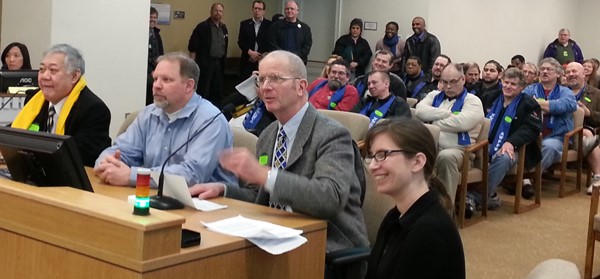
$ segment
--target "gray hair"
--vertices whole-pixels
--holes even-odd
[[[62,54],[65,56],[64,60],[64,64],[67,69],[67,73],[72,73],[75,71],[79,71],[83,75],[85,72],[85,62],[79,50],[67,44],[57,44],[50,47],[43,52],[43,57],[53,54]]]
[[[555,69],[555,72],[560,75],[564,73],[562,66],[556,59],[549,57],[548,58],[544,58],[540,63],[540,67],[545,63],[551,64]]]
[[[566,28],[563,28],[559,30],[559,34],[565,32],[569,34],[570,36],[570,30]]]
[[[504,71],[503,75],[503,79],[509,78],[512,79],[518,79],[518,85],[523,87],[526,85],[526,81],[524,73],[522,71],[515,67],[516,68],[510,68]]]
[[[282,50],[278,50],[269,53],[263,58],[270,57],[276,59],[285,59],[286,64],[288,65],[287,69],[289,69],[292,76],[303,79],[307,79],[307,71],[303,61],[297,55],[287,51]]]
[[[197,88],[200,72],[199,66],[197,65],[195,61],[190,58],[186,53],[180,52],[171,52],[160,56],[157,60],[157,64],[164,60],[172,62],[177,62],[181,68],[179,73],[181,77],[190,78],[194,80],[194,90],[198,89]]]
[[[536,75],[540,73],[539,72],[538,68],[535,64],[530,62],[526,62],[525,64],[524,62],[524,65],[528,65],[534,68]]]

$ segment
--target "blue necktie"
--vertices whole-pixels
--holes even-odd
[[[286,143],[287,137],[284,130],[282,125],[279,130],[277,137],[276,146],[275,160],[273,164],[274,167],[277,168],[281,169],[285,169],[286,165],[287,155],[287,145]]]

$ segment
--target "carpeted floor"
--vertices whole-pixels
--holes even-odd
[[[512,213],[512,207],[505,203],[497,211],[489,211],[488,219],[461,230],[461,234],[465,252],[468,278],[525,278],[530,271],[539,263],[549,258],[558,258],[570,261],[576,264],[583,276],[587,231],[587,224],[590,202],[590,196],[585,194],[585,189],[580,193],[564,198],[558,198],[558,182],[544,180],[543,186],[541,207],[528,212],[517,215]],[[600,274],[600,250],[597,251],[594,266],[595,274]],[[514,200],[513,196],[501,195],[503,200],[510,201]]]

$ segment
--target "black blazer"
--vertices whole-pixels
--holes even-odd
[[[305,23],[298,20],[294,23],[290,23],[285,20],[281,20],[272,24],[271,29],[269,33],[269,51],[280,50],[285,48],[287,37],[287,28],[288,24],[292,25],[295,31],[296,39],[296,44],[298,47],[297,51],[293,53],[297,55],[302,59],[305,65],[307,61],[312,45],[312,35],[310,27]]]
[[[249,56],[247,52],[250,49],[254,50],[255,44],[256,42],[258,45],[258,52],[263,53],[269,50],[268,38],[271,25],[271,21],[264,18],[259,29],[258,34],[255,33],[254,22],[252,18],[240,22],[238,41],[238,45],[241,50],[241,60],[240,69],[242,77],[249,77],[252,71],[257,69],[258,64],[257,62],[253,63],[249,61]]]
[[[73,137],[76,143],[78,151],[85,166],[93,167],[96,159],[102,151],[111,145],[111,140],[109,136],[109,130],[111,118],[110,111],[103,101],[97,96],[86,86],[82,91],[78,99],[74,104],[65,123],[65,135],[69,135]],[[40,112],[33,122],[40,126],[40,131],[47,131],[46,123],[47,123],[49,101],[45,101]]]
[[[211,28],[210,24],[213,24],[211,18],[210,18],[198,24],[193,31],[190,37],[188,45],[188,51],[196,53],[195,61],[200,67],[208,65],[210,48],[211,42]],[[227,54],[228,44],[228,30],[225,24],[221,22],[220,27],[224,35],[225,43],[225,54],[222,58],[222,65],[224,65]]]

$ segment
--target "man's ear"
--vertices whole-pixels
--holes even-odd
[[[81,72],[80,70],[76,70],[71,73],[71,82],[72,84],[76,84],[79,80],[81,76]]]

